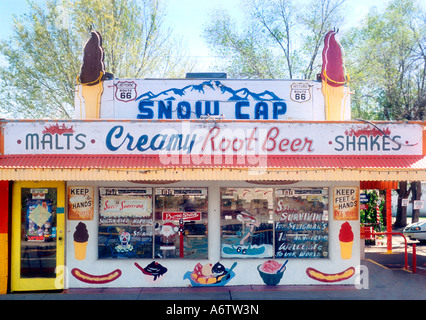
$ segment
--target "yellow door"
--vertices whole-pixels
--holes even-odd
[[[65,182],[15,182],[13,186],[12,203],[11,280],[11,291],[60,290],[64,288],[64,250],[65,228]]]

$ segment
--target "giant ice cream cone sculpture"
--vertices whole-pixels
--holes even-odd
[[[77,93],[82,95],[84,101],[80,101],[80,117],[88,119],[99,119],[101,110],[101,99],[103,91],[103,82],[105,74],[104,57],[104,52],[102,46],[102,37],[97,31],[91,31],[91,37],[85,44],[83,62],[80,75],[78,78],[79,85],[77,90],[81,91]],[[84,112],[82,107],[84,104]]]
[[[346,82],[343,58],[343,50],[337,38],[337,32],[331,31],[327,33],[324,42],[324,47],[322,55],[323,62],[321,75],[322,83],[322,93],[324,94],[325,102],[325,112],[326,120],[333,120],[337,121],[341,120],[345,120],[345,113],[348,102],[347,100],[348,94],[348,88],[345,87]]]
[[[344,259],[350,259],[352,255],[352,249],[354,237],[351,226],[348,222],[344,222],[346,223],[343,223],[340,230],[339,237],[341,253],[341,258]]]

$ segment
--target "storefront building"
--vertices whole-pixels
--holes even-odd
[[[76,115],[74,120],[2,120],[1,125],[0,187],[9,197],[5,197],[0,222],[1,245],[9,254],[1,261],[7,275],[2,281],[2,290],[18,291],[100,287],[180,287],[185,286],[355,284],[360,271],[360,240],[359,197],[361,181],[387,181],[426,180],[425,126],[423,122],[393,123],[350,121],[349,87],[339,84],[325,89],[331,80],[313,81],[201,79],[159,80],[122,79],[84,80],[82,74],[76,92]]]

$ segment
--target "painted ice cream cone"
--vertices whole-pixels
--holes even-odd
[[[339,235],[340,246],[341,258],[344,259],[350,259],[352,255],[352,251],[354,235],[353,234],[352,229],[349,223],[347,222],[346,222],[342,224]]]
[[[86,252],[89,236],[87,228],[85,224],[81,222],[79,222],[73,235],[74,237],[74,245],[75,259],[78,260],[84,260],[86,257]]]
[[[340,242],[341,258],[344,259],[350,259],[352,255],[352,251],[353,241],[349,242]]]
[[[88,242],[78,242],[74,241],[74,245],[75,257],[76,260],[84,260],[86,257],[86,251]]]

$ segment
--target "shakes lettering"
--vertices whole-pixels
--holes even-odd
[[[382,130],[368,126],[355,130],[353,128],[345,131],[345,135],[340,135],[335,137],[335,142],[339,146],[335,147],[335,151],[352,151],[356,152],[369,151],[397,151],[401,149],[401,136],[397,135],[392,136],[391,131],[387,128],[383,130]]]

